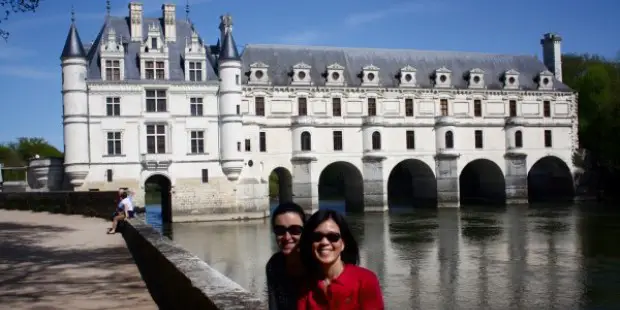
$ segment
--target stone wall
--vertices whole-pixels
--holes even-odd
[[[177,245],[169,239],[160,235],[157,231],[140,219],[132,219],[123,229],[122,233],[153,299],[158,305],[160,309],[224,309],[228,310],[245,309],[267,309],[266,304],[257,297],[244,289],[239,285],[223,275],[195,256]]]
[[[68,191],[64,192],[0,192],[0,209],[19,210],[39,212],[44,212],[68,214],[75,214],[106,219],[110,218],[115,209],[118,197],[118,193],[114,191],[82,192],[73,192]]]

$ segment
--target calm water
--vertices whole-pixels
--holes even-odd
[[[620,212],[607,210],[594,206],[573,206],[536,207],[518,206],[502,208],[464,208],[460,210],[420,210],[347,216],[353,227],[361,245],[362,265],[376,272],[380,279],[388,309],[620,309]],[[176,223],[172,225],[172,238],[178,243],[245,288],[264,296],[265,286],[264,266],[276,247],[268,220],[237,223]],[[147,220],[159,227],[157,208],[149,208]]]

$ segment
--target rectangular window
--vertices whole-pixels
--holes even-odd
[[[120,67],[120,61],[118,60],[106,60],[105,63],[106,67],[105,70],[106,80],[111,81],[119,81],[121,78],[120,72],[121,68]]]
[[[475,148],[480,149],[484,148],[483,147],[483,134],[482,130],[475,130]]]
[[[112,169],[108,169],[106,170],[107,182],[113,182],[113,171]]]
[[[550,101],[543,101],[543,109],[544,117],[551,117],[551,106]]]
[[[236,83],[236,85],[240,85],[240,75],[236,75],[235,77]]]
[[[251,152],[251,140],[249,139],[245,139],[245,151],[247,152]]]
[[[145,61],[145,79],[150,80],[164,80],[165,78],[165,65],[163,61]]]
[[[516,117],[517,115],[517,104],[516,100],[510,100],[509,103],[509,116],[512,117]]]
[[[236,105],[236,114],[239,115],[240,115],[240,105]]]
[[[333,134],[333,148],[335,151],[339,151],[343,150],[343,138],[342,131],[334,131]]]
[[[122,153],[122,135],[120,131],[116,131],[118,132],[107,132],[107,155],[121,155]]]
[[[151,124],[146,126],[147,150],[147,154],[159,154],[166,153],[166,125],[160,124]]]
[[[448,104],[448,100],[446,99],[441,99],[440,102],[440,106],[441,116],[447,116],[449,115]]]
[[[202,81],[202,62],[196,61],[192,61],[188,63],[189,67],[189,80],[192,81]]]
[[[202,169],[202,183],[208,183],[209,180],[209,176],[208,169]]]
[[[146,90],[146,112],[167,112],[167,105],[166,90]]]
[[[191,151],[190,149],[191,154],[203,154],[205,153],[205,149],[204,147],[205,143],[204,138],[204,131],[191,131],[190,134],[190,145]]]
[[[106,100],[106,115],[109,116],[120,116],[120,97],[107,97]]]
[[[241,142],[237,142],[237,149],[240,153],[241,149]]]
[[[203,116],[203,98],[199,97],[195,97],[197,98],[190,98],[190,115],[193,116]]]
[[[368,107],[368,116],[376,116],[377,111],[376,104],[376,98],[369,98],[367,99]]]
[[[255,114],[258,116],[265,116],[265,98],[263,97],[256,97],[255,100]]]
[[[481,117],[482,115],[482,109],[481,100],[474,100],[474,116],[477,117]]]
[[[335,116],[342,116],[341,109],[341,98],[333,98],[332,101],[332,115]]]
[[[409,98],[408,98],[406,99],[405,100],[405,112],[406,116],[410,117],[414,116],[414,106],[413,99]]]
[[[158,49],[158,41],[156,37],[152,37],[154,38],[151,38],[151,48],[154,49]]]
[[[409,130],[407,131],[406,132],[406,148],[409,150],[415,149],[415,133],[413,130]]]
[[[259,151],[261,152],[265,152],[267,151],[266,144],[266,132],[260,132],[259,135]]]
[[[307,115],[307,98],[301,97],[302,98],[298,98],[298,114],[299,116],[303,116]]]
[[[552,131],[550,130],[545,130],[544,133],[544,146],[547,147],[552,147]]]

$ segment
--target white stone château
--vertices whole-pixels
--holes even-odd
[[[220,37],[216,45],[205,44],[188,19],[177,18],[173,4],[163,4],[161,17],[144,17],[141,3],[130,2],[128,17],[108,16],[93,44],[84,47],[78,35],[76,24],[72,22],[62,56],[65,157],[65,174],[75,190],[112,190],[126,186],[137,191],[137,204],[143,204],[145,182],[157,182],[171,192],[163,195],[173,221],[255,218],[269,215],[269,175],[275,171],[279,176],[281,200],[292,199],[309,210],[317,208],[319,200],[343,191],[347,208],[362,207],[366,211],[386,211],[388,204],[434,201],[440,206],[459,207],[459,201],[473,200],[521,203],[533,195],[558,193],[560,184],[572,190],[572,155],[577,146],[577,95],[562,82],[560,36],[547,33],[542,40],[544,62],[533,56],[492,55],[484,53],[250,44],[239,53],[233,38],[232,16],[221,16]]]

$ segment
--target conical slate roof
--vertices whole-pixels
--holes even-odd
[[[61,59],[70,58],[85,58],[86,54],[79,36],[77,29],[74,22],[72,22],[66,40],[61,56]]]
[[[232,31],[227,31],[220,50],[219,59],[220,61],[227,60],[235,60],[240,61],[240,57],[233,37],[232,35]]]

